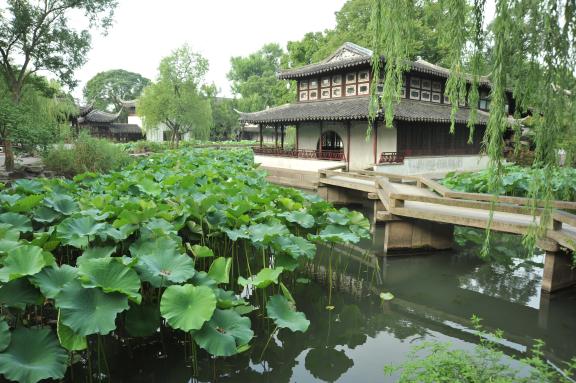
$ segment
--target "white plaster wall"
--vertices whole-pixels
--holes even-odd
[[[380,165],[374,166],[374,170],[390,173],[407,175],[422,174],[441,174],[452,171],[475,171],[487,168],[489,159],[485,156],[475,155],[463,156],[440,156],[416,157],[406,158],[403,164],[396,164]]]
[[[350,146],[349,157],[351,169],[362,169],[374,165],[373,136],[366,140],[366,136],[368,125],[368,121],[352,121],[350,132]],[[320,137],[320,122],[308,122],[301,124],[298,130],[298,139],[299,149],[316,150],[319,137]],[[386,151],[391,152],[396,151],[396,128],[385,128],[381,123],[378,132],[377,161],[381,152]],[[344,145],[344,153],[348,155],[347,122],[325,122],[323,126],[323,132],[331,130],[339,134],[343,141]]]
[[[134,115],[136,116],[128,116],[128,124],[133,124],[137,125],[142,128],[142,119],[138,116]]]
[[[254,162],[260,164],[265,167],[307,171],[316,171],[340,165],[345,162],[308,159],[302,159],[282,157],[254,155]]]

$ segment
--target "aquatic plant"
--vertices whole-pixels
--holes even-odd
[[[70,360],[90,362],[90,358],[101,358],[101,336],[112,333],[116,336],[150,336],[159,331],[180,331],[192,341],[191,355],[196,355],[196,345],[214,356],[230,356],[247,350],[253,336],[250,315],[267,315],[278,327],[305,332],[309,323],[303,313],[296,312],[296,304],[283,281],[288,281],[288,274],[315,257],[317,243],[355,242],[369,235],[369,223],[360,214],[343,209],[337,210],[321,198],[296,190],[274,186],[265,181],[265,174],[254,165],[251,151],[241,150],[220,151],[183,149],[160,153],[109,174],[83,173],[71,179],[20,180],[4,190],[0,197],[0,345],[1,372],[6,378],[22,382],[35,382],[47,378],[62,378]],[[67,358],[66,351],[85,352],[86,358]],[[23,348],[34,337],[34,350]]]

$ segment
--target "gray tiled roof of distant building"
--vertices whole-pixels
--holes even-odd
[[[295,68],[282,70],[278,75],[278,79],[294,79],[322,74],[342,69],[364,66],[369,65],[372,59],[372,51],[351,43],[345,43],[332,55],[326,59],[319,62]],[[417,72],[424,73],[444,78],[447,78],[450,74],[450,70],[434,64],[422,59],[417,60],[409,63],[412,69]],[[357,56],[331,61],[335,54],[344,49],[353,53]],[[479,84],[489,86],[490,82],[486,76],[480,76]],[[467,80],[471,82],[471,77],[467,75]],[[384,62],[384,58],[380,58]]]
[[[120,114],[120,112],[116,114],[114,114],[98,110],[92,110],[84,117],[84,121],[86,122],[101,123],[111,123],[115,121],[119,118]]]
[[[370,97],[352,97],[333,100],[306,102],[288,104],[253,113],[240,113],[241,122],[258,123],[291,123],[305,121],[363,120],[368,118]],[[451,106],[443,104],[402,99],[400,103],[394,106],[394,116],[396,120],[411,121],[436,122],[450,122]],[[460,106],[455,119],[457,123],[467,123],[471,109]],[[478,110],[477,124],[483,125],[487,124],[489,113]]]
[[[137,125],[136,124],[118,123],[112,123],[110,126],[110,132],[114,134],[141,134],[142,132],[141,128]]]

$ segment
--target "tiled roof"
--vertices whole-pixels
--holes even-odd
[[[352,97],[342,99],[288,104],[253,113],[240,113],[240,121],[250,123],[291,123],[305,121],[363,120],[368,118],[370,97]],[[394,106],[394,115],[396,120],[431,122],[450,122],[451,106],[443,104],[402,99],[400,103]],[[456,123],[467,123],[470,112],[470,108],[460,107],[455,117]],[[489,114],[479,110],[478,114],[477,123],[483,125],[487,124]]]
[[[142,134],[142,130],[141,129],[138,125],[134,124],[118,123],[112,123],[110,126],[110,132],[113,134]]]
[[[86,122],[99,123],[111,123],[115,121],[119,118],[120,114],[120,111],[116,114],[114,114],[98,110],[92,110],[84,117],[84,121]]]
[[[121,103],[124,108],[135,108],[137,104],[137,100],[120,100]]]
[[[312,76],[335,71],[336,70],[370,65],[372,58],[372,51],[366,48],[361,47],[351,43],[346,43],[338,49],[335,54],[318,63],[311,64],[296,68],[283,70],[278,75],[278,79],[294,79]],[[423,59],[419,59],[410,63],[412,70],[416,72],[429,74],[444,78],[448,78],[450,74],[450,70],[431,63]],[[343,50],[353,52],[354,56],[338,60],[334,60],[334,56]],[[481,85],[489,86],[490,82],[487,77],[482,76],[479,81]],[[471,82],[471,77],[467,75],[467,80]],[[380,61],[385,62],[385,58],[382,57]]]

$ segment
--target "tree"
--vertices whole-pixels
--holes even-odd
[[[267,44],[256,52],[251,54],[246,57],[233,57],[231,60],[231,69],[227,76],[232,82],[232,90],[234,94],[241,96],[238,102],[238,106],[241,111],[248,112],[256,111],[286,103],[294,99],[295,95],[294,87],[287,88],[285,82],[277,80],[276,76],[281,67],[281,61],[285,51],[277,44]]]
[[[114,10],[118,0],[7,0],[0,8],[0,73],[5,80],[11,98],[16,105],[20,103],[27,78],[32,74],[42,70],[55,74],[62,83],[71,86],[76,85],[73,76],[74,70],[84,64],[86,55],[90,47],[91,36],[88,30],[78,30],[70,28],[67,16],[74,11],[83,12],[91,27],[100,27],[106,30],[111,23]],[[5,165],[8,171],[15,165],[9,135],[0,137],[5,142]]]
[[[84,99],[93,104],[95,108],[112,112],[116,111],[122,108],[122,101],[133,100],[139,97],[145,87],[150,84],[150,80],[137,73],[127,71],[120,69],[116,69],[98,73],[98,74],[88,81],[83,90]]]
[[[239,115],[235,110],[237,106],[237,100],[223,97],[218,97],[218,88],[213,84],[202,87],[204,92],[210,101],[212,112],[213,121],[210,133],[210,140],[217,141],[236,139],[239,127]]]
[[[177,147],[180,139],[184,134],[189,133],[193,138],[204,140],[208,139],[212,123],[212,114],[209,100],[202,90],[204,77],[208,70],[208,61],[198,53],[193,52],[190,46],[184,45],[162,60],[159,67],[159,75],[157,81],[145,88],[139,100],[137,110],[143,121],[144,129],[148,131],[156,129],[163,124],[171,131],[171,146]]]
[[[510,124],[506,111],[506,92],[511,88],[516,104],[516,117],[529,112],[533,116],[535,155],[534,166],[543,170],[544,178],[531,183],[530,196],[535,200],[539,199],[549,202],[554,196],[552,177],[558,166],[561,149],[565,150],[568,158],[574,158],[576,148],[568,137],[573,137],[576,132],[576,103],[574,98],[576,94],[576,53],[574,35],[576,31],[576,2],[568,0],[535,1],[531,0],[497,0],[495,14],[489,30],[484,29],[485,0],[474,0],[471,5],[468,0],[439,0],[441,21],[439,32],[451,69],[446,91],[454,112],[458,107],[458,102],[468,97],[472,117],[477,107],[477,89],[483,52],[490,51],[492,57],[488,64],[491,83],[490,115],[483,143],[489,158],[489,191],[496,194],[502,185],[504,139],[502,134],[509,128],[519,129],[519,123]],[[394,108],[394,100],[400,89],[399,80],[403,70],[402,63],[411,55],[405,48],[415,37],[410,33],[415,0],[374,0],[371,30],[375,59],[381,55],[386,57],[384,108],[387,112]],[[532,225],[524,244],[533,249],[537,240],[551,224],[551,203],[545,203],[545,208],[540,212],[539,225]],[[471,92],[466,96],[466,61],[471,62]],[[483,254],[487,254],[490,237],[488,230]],[[474,124],[473,117],[470,126]]]

